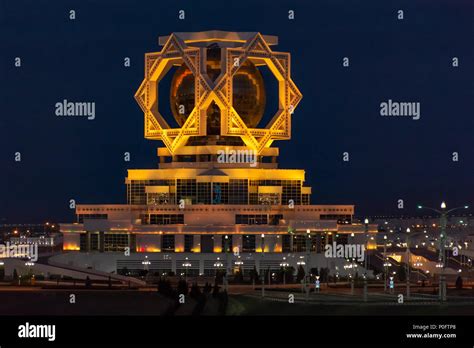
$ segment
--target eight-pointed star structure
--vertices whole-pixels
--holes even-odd
[[[185,145],[190,136],[206,136],[206,111],[211,103],[215,102],[221,110],[221,136],[239,136],[247,146],[259,153],[271,145],[274,140],[290,139],[291,135],[291,116],[301,99],[302,95],[292,80],[290,74],[290,54],[285,52],[273,52],[260,33],[256,33],[250,37],[239,47],[226,47],[223,56],[225,69],[214,82],[200,69],[204,66],[202,48],[193,46],[175,34],[170,35],[161,52],[149,53],[145,55],[145,77],[134,97],[142,109],[145,116],[145,138],[157,140],[162,140],[171,153],[175,152],[178,148]],[[233,76],[247,59],[256,65],[267,65],[278,82],[278,110],[265,128],[249,128],[232,106]],[[158,109],[158,85],[172,66],[184,64],[189,68],[195,79],[194,88],[195,101],[193,109],[181,128],[171,128]]]

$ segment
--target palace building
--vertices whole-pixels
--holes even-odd
[[[144,255],[151,260],[151,269],[176,271],[184,260],[200,274],[209,272],[219,260],[230,262],[226,255],[244,260],[244,269],[255,267],[259,253],[265,255],[268,267],[277,267],[285,254],[295,260],[309,252],[321,256],[327,243],[347,244],[349,240],[364,240],[370,248],[367,237],[377,232],[377,226],[353,222],[354,205],[311,205],[312,188],[306,185],[304,169],[278,169],[278,148],[271,146],[275,140],[288,140],[291,136],[291,121],[303,96],[291,78],[290,53],[272,50],[279,38],[258,33],[210,31],[193,33],[176,33],[159,38],[162,51],[145,54],[145,77],[134,97],[144,113],[144,138],[162,141],[165,146],[157,150],[158,168],[130,169],[126,178],[126,202],[122,204],[77,204],[76,209],[77,220],[70,224],[61,224],[65,251],[84,252],[88,255],[114,255],[115,268],[141,268]],[[267,100],[262,68],[268,68],[276,80],[278,88],[278,109],[266,122],[264,115]],[[168,96],[158,95],[160,83],[171,73],[171,85]],[[168,97],[172,115],[165,115],[160,105],[164,97]],[[125,250],[131,250],[131,256],[123,257]],[[297,115],[301,123],[304,115]]]

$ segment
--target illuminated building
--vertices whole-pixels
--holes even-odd
[[[145,138],[162,141],[166,146],[158,149],[159,169],[130,169],[126,178],[127,204],[96,205],[78,204],[76,208],[77,222],[73,224],[61,224],[61,230],[64,234],[64,250],[115,252],[120,255],[129,247],[135,255],[126,260],[137,260],[140,253],[165,254],[179,264],[177,253],[201,254],[200,274],[207,269],[206,262],[214,262],[225,251],[241,255],[249,255],[263,251],[278,260],[275,265],[281,263],[281,253],[305,253],[307,230],[311,235],[311,250],[321,254],[326,243],[346,243],[350,234],[365,235],[366,226],[352,223],[354,205],[310,205],[311,187],[305,186],[305,170],[278,169],[278,148],[271,146],[274,140],[291,139],[291,118],[302,96],[291,78],[290,53],[274,51],[271,47],[277,44],[277,37],[251,33],[210,31],[195,33],[175,33],[159,39],[163,50],[145,55],[145,79],[134,96],[144,113]],[[278,108],[267,124],[263,118],[266,101],[264,78],[259,70],[267,66],[278,83]],[[173,74],[169,96],[173,118],[165,116],[159,105],[159,85],[167,74]],[[124,257],[117,256],[118,268],[124,265],[129,269],[134,266],[126,264]],[[369,233],[376,233],[376,227],[369,225]],[[244,268],[248,269],[253,263],[244,261]]]

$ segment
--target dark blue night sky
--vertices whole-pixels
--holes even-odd
[[[354,204],[359,215],[394,214],[413,214],[417,203],[436,205],[444,198],[450,206],[474,203],[473,175],[474,171],[474,1],[433,1],[234,1],[0,1],[0,220],[6,222],[73,221],[73,212],[67,205],[72,197],[79,203],[125,203],[126,168],[157,168],[156,148],[163,143],[143,139],[143,114],[133,97],[143,77],[144,53],[160,50],[157,37],[176,31],[201,31],[206,30],[249,31],[278,36],[280,44],[273,49],[292,52],[292,76],[304,97],[293,116],[293,140],[274,142],[280,149],[280,168],[305,168],[308,184],[313,186],[312,204]],[[380,117],[379,104],[387,99],[421,102],[421,119]],[[96,119],[55,117],[54,104],[63,100],[96,102]],[[179,9],[186,10],[186,21],[177,20]],[[22,68],[14,68],[14,57],[22,57]],[[350,68],[343,68],[341,59],[346,56],[350,58]],[[125,150],[133,155],[130,163],[122,161]],[[131,57],[132,67],[123,67],[123,57]],[[405,210],[398,210],[396,204],[400,198],[405,200]],[[451,66],[452,57],[458,57],[460,66],[456,69]],[[350,162],[343,162],[341,154],[346,151],[350,153]],[[17,150],[23,155],[20,164],[13,161]],[[405,20],[397,20],[397,9],[404,10]],[[69,9],[76,10],[76,21],[69,20]],[[295,21],[288,20],[289,9],[295,10]],[[453,151],[459,152],[459,162],[451,161]]]

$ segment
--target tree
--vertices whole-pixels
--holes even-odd
[[[463,288],[463,281],[461,276],[459,275],[456,280],[455,284],[456,288],[457,289],[459,290]]]
[[[303,267],[301,266],[303,265],[299,265],[297,273],[296,281],[297,283],[304,279],[305,275],[305,271]]]

